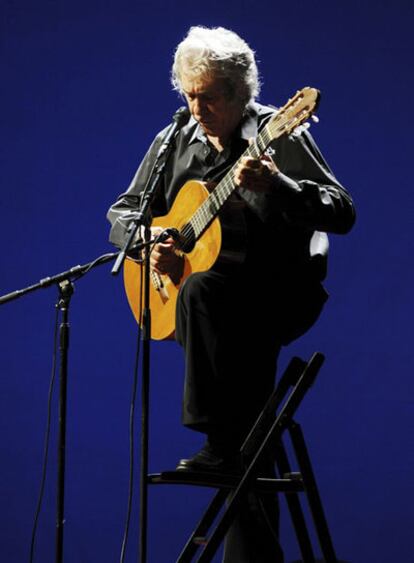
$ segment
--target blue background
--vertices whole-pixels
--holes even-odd
[[[411,178],[413,102],[412,45],[413,2],[407,1],[254,2],[249,0],[207,3],[116,0],[37,0],[1,0],[1,229],[3,245],[0,287],[2,295],[109,251],[106,209],[127,185],[154,134],[167,124],[181,101],[168,85],[173,49],[192,24],[221,25],[234,29],[256,50],[264,83],[260,101],[280,105],[298,89],[308,84],[321,89],[320,123],[311,131],[339,179],[348,187],[357,202],[358,222],[348,237],[331,236],[330,274],[326,285],[332,296],[318,324],[302,339],[282,352],[281,370],[294,353],[307,358],[316,349],[328,356],[317,382],[301,406],[298,418],[304,429],[338,555],[354,563],[409,563],[413,556],[413,348],[411,340],[413,269],[413,192]],[[71,307],[71,337],[68,412],[65,559],[66,563],[108,563],[118,560],[126,506],[128,470],[128,419],[136,334],[136,327],[126,303],[121,278],[113,279],[104,265],[77,283]],[[40,477],[52,345],[55,291],[52,287],[1,307],[0,394],[0,560],[15,563],[28,560],[31,530]],[[183,368],[181,350],[172,343],[156,343],[152,349],[150,469],[171,469],[179,458],[195,452],[202,438],[180,427],[180,410]],[[211,493],[188,488],[160,487],[150,490],[149,563],[173,562]],[[55,401],[51,451],[45,502],[39,525],[36,562],[54,561],[55,494],[57,406]],[[288,562],[299,555],[283,500],[282,539]],[[138,501],[135,497],[128,561],[136,561]]]

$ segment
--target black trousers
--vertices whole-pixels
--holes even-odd
[[[237,434],[247,430],[274,387],[277,356],[281,347],[273,331],[266,326],[270,318],[259,301],[256,306],[254,296],[244,281],[214,271],[192,274],[184,283],[177,304],[176,337],[184,348],[186,366],[183,409],[183,424],[201,431],[217,426],[224,430],[228,428]]]
[[[326,296],[320,284],[274,283],[273,276],[264,277],[255,268],[240,268],[236,275],[214,270],[191,275],[182,286],[177,304],[176,337],[184,349],[186,366],[183,405],[183,425],[207,434],[220,435],[230,454],[234,453],[240,446],[274,388],[277,358],[282,345],[307,329],[318,316]],[[283,561],[283,555],[278,542],[278,505],[277,498],[250,493],[245,500],[241,511],[226,537],[224,563],[274,563]],[[274,464],[265,462],[261,475],[272,476]]]

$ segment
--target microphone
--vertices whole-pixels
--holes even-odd
[[[173,117],[173,121],[169,127],[165,136],[158,152],[157,159],[163,155],[178,132],[188,121],[190,116],[190,113],[187,107],[181,106],[175,113]]]
[[[187,106],[181,106],[175,113],[173,117],[173,121],[177,123],[179,127],[180,128],[184,126],[188,121],[190,116],[190,112]]]

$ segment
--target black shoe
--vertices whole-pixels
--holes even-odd
[[[181,459],[176,469],[177,471],[200,472],[205,472],[232,475],[239,475],[242,471],[240,456],[238,455],[232,455],[226,456],[217,454],[211,446],[207,443],[199,452],[189,459]]]

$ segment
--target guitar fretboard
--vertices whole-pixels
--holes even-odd
[[[231,168],[224,177],[209,195],[204,202],[193,215],[183,229],[181,235],[185,238],[189,237],[198,239],[216,217],[232,193],[237,187],[234,181],[234,174],[237,166],[241,158],[246,157],[259,158],[265,151],[272,139],[268,130],[269,125],[266,125],[263,130],[255,140],[244,152],[240,158]]]

